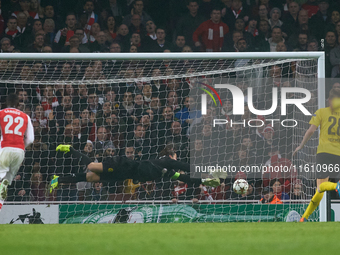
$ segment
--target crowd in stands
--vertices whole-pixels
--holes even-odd
[[[32,118],[35,134],[35,142],[27,149],[24,163],[9,191],[9,201],[78,200],[99,200],[156,199],[171,200],[175,203],[179,200],[217,199],[260,200],[262,187],[266,189],[261,201],[266,202],[305,199],[304,183],[295,176],[269,176],[260,182],[249,180],[250,186],[247,194],[240,196],[231,191],[234,178],[225,180],[218,188],[190,187],[184,183],[166,180],[135,183],[131,180],[113,183],[64,185],[51,195],[46,192],[49,178],[54,174],[69,174],[87,170],[79,167],[79,162],[72,157],[54,152],[59,143],[67,143],[89,155],[95,161],[100,162],[108,156],[119,155],[138,160],[155,159],[165,146],[173,146],[180,160],[190,161],[189,146],[193,146],[196,158],[204,158],[207,154],[204,148],[212,148],[212,119],[222,116],[232,119],[232,100],[226,99],[220,109],[209,105],[206,116],[193,107],[196,99],[188,95],[196,79],[156,79],[149,82],[133,81],[122,84],[96,83],[66,83],[71,78],[77,80],[102,80],[119,77],[132,80],[147,75],[155,77],[172,75],[175,68],[165,60],[148,65],[148,70],[143,66],[146,62],[100,61],[12,61],[0,60],[0,76],[25,82],[0,83],[0,97],[3,108],[6,94],[16,92],[20,99],[20,108]],[[126,52],[227,52],[322,51],[326,52],[326,77],[340,76],[340,26],[339,3],[334,0],[285,1],[281,0],[209,0],[195,1],[171,0],[167,1],[151,0],[7,0],[1,2],[0,17],[1,53],[33,52],[38,53],[64,52],[75,53],[98,52],[117,53]],[[229,145],[223,159],[237,166],[254,164],[281,165],[290,165],[292,133],[269,124],[263,116],[253,116],[245,106],[245,114],[240,118],[246,120],[256,117],[266,123],[262,127],[250,130],[239,126],[218,128],[225,131],[218,141]],[[282,84],[274,78],[286,75],[294,79],[295,66],[271,66],[265,75],[277,86],[294,86],[288,82]],[[267,97],[257,95],[256,101],[261,109],[272,105]],[[189,62],[182,61],[182,72],[192,72]],[[236,84],[242,91],[246,91],[248,85],[245,80]],[[196,140],[190,142],[190,131],[201,135]],[[60,84],[39,83],[49,79],[58,79]],[[246,65],[247,61],[235,64]],[[263,93],[268,88],[259,88]]]

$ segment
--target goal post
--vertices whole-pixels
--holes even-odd
[[[224,104],[231,95],[218,89],[217,83],[238,86],[249,82],[253,88],[253,95],[269,110],[272,100],[272,88],[278,88],[278,99],[281,97],[281,89],[288,84],[292,87],[303,88],[311,92],[315,105],[308,105],[307,109],[313,113],[317,108],[325,107],[325,52],[235,52],[235,53],[0,53],[0,91],[26,91],[34,102],[28,102],[35,107],[31,111],[32,120],[36,121],[39,136],[46,147],[40,146],[39,154],[34,149],[26,155],[32,158],[27,161],[30,165],[24,165],[22,179],[26,174],[30,178],[13,187],[11,196],[5,205],[18,204],[59,204],[62,210],[89,210],[95,219],[106,206],[85,207],[95,202],[79,200],[79,194],[95,187],[80,182],[77,186],[60,187],[58,195],[50,196],[45,192],[44,199],[39,199],[32,185],[34,178],[46,178],[56,173],[61,175],[85,170],[77,165],[74,160],[56,154],[53,150],[58,142],[77,142],[79,150],[84,150],[88,140],[90,140],[94,150],[100,147],[98,154],[92,154],[94,160],[102,162],[107,149],[113,149],[117,155],[127,156],[126,147],[133,147],[136,159],[148,160],[156,158],[166,145],[174,146],[180,160],[195,162],[204,159],[206,164],[215,163],[221,158],[223,163],[242,162],[235,150],[242,150],[242,138],[256,136],[256,130],[247,127],[247,134],[240,133],[223,123],[218,129],[211,127],[212,133],[218,132],[218,138],[209,142],[204,141],[205,115],[200,110],[203,109],[201,97],[206,99],[206,110],[212,109],[215,117],[210,120],[234,118],[234,114],[228,115]],[[187,222],[198,221],[260,221],[267,217],[273,221],[287,212],[296,211],[301,214],[316,189],[315,176],[312,173],[302,173],[301,178],[289,177],[288,186],[282,189],[289,193],[296,183],[303,185],[304,195],[297,201],[291,198],[285,200],[283,205],[270,205],[269,210],[257,205],[264,189],[263,175],[248,175],[247,181],[252,183],[256,194],[248,199],[235,196],[231,188],[236,176],[228,172],[223,190],[212,190],[202,186],[195,196],[178,194],[183,191],[177,186],[175,191],[173,181],[161,180],[154,184],[161,191],[154,199],[144,199],[136,191],[147,195],[146,186],[125,180],[121,185],[111,183],[103,184],[107,193],[106,199],[97,201],[98,205],[107,205],[106,208],[113,215],[124,218],[122,210],[138,211],[139,214],[152,210],[154,214],[160,216],[151,222],[171,222],[162,219],[162,217],[175,218],[174,212],[184,211],[179,217],[191,214]],[[284,143],[285,151],[280,153],[288,157],[302,139],[311,116],[304,116],[301,111],[294,109],[290,116],[299,120],[297,127],[288,131],[275,124],[274,144],[269,150],[266,141],[252,140],[255,148],[247,155],[254,162],[259,158],[259,151],[271,153]],[[297,159],[287,158],[298,167],[315,161],[317,139],[314,137]],[[326,193],[317,212],[319,221],[327,221]],[[102,149],[97,141],[101,135],[99,129],[105,126],[106,130],[110,129],[108,142]],[[72,93],[71,104],[78,104],[76,111],[73,106],[72,120],[68,119],[64,100]],[[140,146],[137,132],[140,124],[150,144]],[[193,207],[196,211],[185,212],[190,197],[197,198],[198,204]],[[106,114],[107,91],[114,91],[115,98]],[[21,188],[31,193],[25,200],[16,199]],[[146,111],[152,119],[150,126],[145,127],[142,118]],[[191,106],[197,111],[193,114],[186,106],[185,98],[195,99]],[[36,106],[43,106],[42,120],[34,117]],[[89,214],[77,214],[78,220],[91,222]],[[98,102],[93,102],[92,108],[88,100],[90,93],[96,94]],[[89,114],[86,126],[82,125],[84,110],[87,109]],[[222,156],[223,147],[216,148],[216,144],[225,141],[224,146],[232,145],[232,147],[225,147],[226,153]],[[272,155],[255,164],[263,166],[270,162]],[[53,99],[47,100],[48,90],[45,88],[51,86]],[[88,90],[81,102],[80,90],[83,87]],[[149,95],[143,90],[148,84],[153,93]],[[204,146],[200,154],[195,154],[196,146]],[[173,117],[168,121],[166,108],[169,108]],[[246,89],[244,91],[244,103],[249,105]],[[86,140],[82,140],[82,130],[87,130]],[[153,106],[152,97],[157,98],[159,105]],[[130,105],[127,98],[131,92],[133,103]],[[41,172],[42,177],[33,177],[32,173]],[[142,209],[129,206],[138,204],[146,207]],[[134,193],[126,200],[126,193],[133,190]],[[242,210],[254,212],[254,215],[243,214]],[[213,93],[212,87],[221,95],[221,99]],[[37,157],[40,157],[39,170],[36,170]],[[70,64],[69,71],[64,70],[65,64]],[[275,111],[269,118],[280,115]],[[302,183],[294,182],[296,179],[302,179]],[[252,114],[257,120],[260,114]],[[46,185],[35,189],[46,189]],[[74,131],[81,125],[81,131]],[[23,68],[27,68],[27,72],[23,74]],[[166,199],[159,194],[167,194]],[[270,122],[264,119],[265,126]],[[52,109],[54,117],[49,115]],[[239,121],[240,114],[234,120]],[[197,177],[206,177],[206,173]],[[180,130],[181,136],[175,133]],[[236,104],[236,100],[228,100]],[[49,123],[55,123],[50,128]],[[77,138],[72,132],[77,132]],[[282,141],[287,137],[287,142]],[[172,200],[177,199],[177,204]]]

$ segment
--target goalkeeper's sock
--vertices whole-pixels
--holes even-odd
[[[80,164],[86,165],[86,166],[93,162],[88,156],[76,150],[72,147],[70,147],[70,153],[76,157],[76,158],[80,159]]]
[[[59,177],[58,182],[61,183],[71,183],[84,182],[88,181],[86,179],[86,173],[80,173],[78,174],[72,174],[68,176]]]
[[[302,217],[308,219],[308,218],[319,205],[320,201],[322,200],[324,192],[320,193],[317,190],[315,194],[313,197],[310,202],[310,203],[307,208],[305,212]]]
[[[178,180],[184,182],[188,184],[193,184],[198,186],[202,183],[201,179],[194,179],[190,178],[190,176],[185,174],[181,174],[177,172],[171,177],[171,179],[176,180]]]
[[[331,191],[336,189],[337,183],[329,182],[324,182],[320,184],[319,187],[319,192],[321,193],[325,191]]]

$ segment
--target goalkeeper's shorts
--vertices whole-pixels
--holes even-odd
[[[138,164],[137,162],[133,160],[129,160],[128,158],[124,157],[116,156],[112,156],[114,157],[109,157],[105,159],[102,163],[103,165],[103,173],[100,174],[100,180],[103,181],[123,181],[126,179],[133,179],[135,176],[134,169],[137,169]]]
[[[340,175],[340,156],[332,154],[326,153],[318,153],[316,157],[316,164],[313,168],[315,169],[313,169],[316,173],[316,178],[319,179],[324,179],[328,177],[333,177],[331,178],[339,177]]]

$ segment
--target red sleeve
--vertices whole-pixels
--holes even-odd
[[[198,42],[199,41],[199,37],[201,36],[204,31],[205,27],[205,22],[203,22],[195,31],[193,34],[193,40],[194,42]]]

